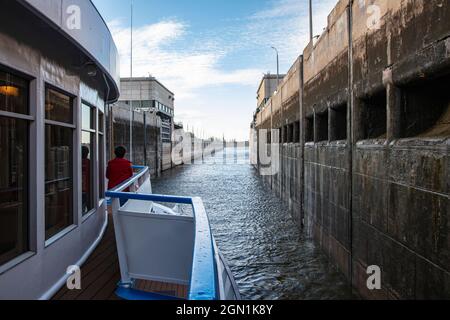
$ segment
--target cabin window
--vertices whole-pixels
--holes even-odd
[[[69,124],[73,124],[73,119],[72,98],[58,91],[51,89],[46,89],[46,97],[45,108],[46,120]]]
[[[81,153],[82,190],[82,214],[84,215],[95,209],[94,200],[94,186],[95,188],[94,179],[94,171],[95,139],[95,124],[96,122],[95,109],[85,104],[82,104],[82,130]]]
[[[104,114],[100,111],[98,111],[98,152],[99,168],[98,173],[99,171],[99,195],[100,199],[105,199],[105,134],[104,130],[105,126],[105,121]]]
[[[29,113],[29,83],[25,80],[0,70],[0,196],[0,266],[28,251],[29,251],[29,236],[28,179],[29,135],[29,124],[30,120],[23,117]]]
[[[45,104],[46,108],[45,143],[45,222],[46,240],[51,238],[68,227],[73,224],[73,150],[73,134],[75,127],[73,124],[73,98],[56,90],[50,88],[46,88],[46,100]]]
[[[3,111],[12,113],[28,115],[29,114],[28,99],[28,82],[12,74],[0,71],[0,110]]]

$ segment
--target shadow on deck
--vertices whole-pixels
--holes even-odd
[[[102,240],[86,262],[81,268],[81,278],[82,290],[69,290],[64,286],[51,300],[121,300],[116,296],[115,291],[120,280],[120,271],[112,216],[109,214],[109,223]],[[137,281],[136,288],[143,291],[151,292],[174,297],[187,298],[187,287],[172,284],[148,281]]]

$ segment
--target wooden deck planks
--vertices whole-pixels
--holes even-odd
[[[187,298],[187,286],[174,284],[165,283],[153,281],[140,280],[136,282],[136,288],[139,290],[148,292],[157,293],[164,295],[185,299]]]

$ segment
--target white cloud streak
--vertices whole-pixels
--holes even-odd
[[[195,90],[213,86],[232,84],[248,86],[254,84],[255,76],[260,74],[260,70],[252,69],[245,69],[224,71],[219,68],[218,64],[224,52],[211,50],[212,44],[205,43],[202,50],[188,49],[184,46],[177,51],[176,42],[183,39],[189,26],[185,23],[174,20],[166,20],[156,23],[136,28],[133,32],[133,76],[155,76],[175,91],[178,98],[192,97]],[[118,19],[109,24],[121,56],[121,76],[130,75],[130,29],[122,24]]]

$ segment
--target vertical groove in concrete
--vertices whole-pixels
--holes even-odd
[[[349,71],[348,73],[349,77],[348,84],[348,96],[347,119],[347,131],[348,165],[349,170],[348,175],[349,186],[348,187],[349,215],[348,227],[349,233],[349,238],[350,242],[349,247],[350,252],[348,265],[350,283],[353,287],[353,235],[353,174],[353,134],[354,131],[353,126],[354,99],[353,82],[353,39],[352,35],[353,27],[352,21],[353,17],[353,0],[350,0],[347,8],[348,14],[348,31],[349,35],[348,54]]]
[[[299,86],[300,89],[298,94],[299,94],[299,132],[300,154],[299,168],[300,174],[300,219],[302,228],[306,227],[305,226],[304,203],[304,165],[305,161],[304,157],[305,147],[305,125],[303,103],[303,90],[301,90],[304,84],[303,81],[303,54],[300,58]]]

